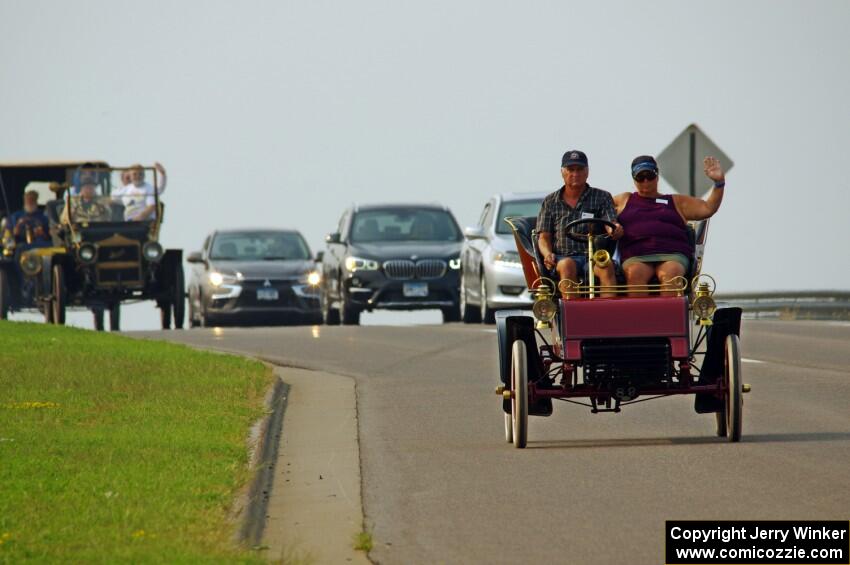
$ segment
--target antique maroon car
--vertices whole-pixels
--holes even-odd
[[[558,280],[544,268],[536,243],[535,218],[507,218],[513,229],[527,284],[535,298],[532,314],[521,310],[501,311],[496,315],[501,384],[496,390],[503,400],[506,439],[520,449],[527,445],[528,416],[550,416],[554,399],[587,406],[592,413],[617,412],[629,404],[673,395],[694,394],[696,412],[716,414],[716,434],[733,442],[741,440],[743,395],[750,387],[741,381],[740,330],[741,308],[717,308],[713,300],[714,279],[700,273],[707,223],[702,222],[690,227],[694,252],[690,274],[663,284],[602,286],[595,282],[591,268],[585,281]],[[567,226],[570,238],[588,242],[589,265],[609,262],[612,243],[602,227],[612,224],[600,219],[581,219]]]

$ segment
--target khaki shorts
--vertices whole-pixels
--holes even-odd
[[[656,254],[637,256],[631,257],[622,263],[623,269],[633,262],[648,263],[655,263],[671,261],[677,262],[683,266],[686,272],[688,270],[690,262],[686,256],[680,253],[670,253],[668,254]]]

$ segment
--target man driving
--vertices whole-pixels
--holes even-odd
[[[618,222],[611,194],[607,191],[592,187],[587,182],[589,172],[588,159],[584,152],[577,150],[570,150],[563,155],[561,170],[564,185],[544,199],[536,224],[539,235],[539,248],[546,268],[556,270],[560,278],[576,281],[583,277],[587,267],[587,243],[575,241],[567,237],[566,226],[572,221],[591,218],[605,219],[615,224],[615,229],[608,232],[613,239],[619,239],[624,232]],[[612,286],[616,284],[616,279],[613,263],[609,263],[605,268],[594,266],[594,272],[603,286]],[[612,292],[602,292],[600,296],[612,296]]]
[[[48,231],[48,220],[46,216],[38,207],[38,194],[35,190],[25,192],[23,209],[11,215],[6,225],[6,231],[3,236],[6,241],[13,240],[19,248],[45,246],[50,244],[50,239]]]

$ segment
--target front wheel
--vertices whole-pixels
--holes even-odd
[[[461,272],[459,299],[459,304],[460,316],[463,323],[480,323],[480,314],[479,310],[472,308],[468,302],[467,291],[466,276]]]
[[[161,328],[164,330],[168,330],[171,328],[172,312],[172,306],[170,302],[163,302],[160,308],[160,312]]]
[[[526,343],[519,339],[513,342],[512,351],[511,385],[512,393],[511,405],[512,413],[512,421],[513,441],[515,448],[525,448],[527,443],[528,411],[528,384]]]
[[[104,325],[105,313],[103,307],[97,307],[92,309],[93,318],[94,326],[95,331],[104,331]]]
[[[64,277],[64,272],[61,265],[54,265],[52,271],[52,297],[51,304],[53,324],[65,325],[66,301],[66,291]]]
[[[446,323],[456,322],[460,321],[460,312],[458,304],[450,307],[441,309],[442,313],[443,322]]]
[[[495,310],[489,307],[488,308],[487,299],[488,292],[487,290],[486,275],[482,270],[480,282],[480,317],[483,324],[495,324]]]
[[[109,321],[110,331],[120,331],[120,302],[116,302],[109,306]]]
[[[724,367],[724,379],[726,387],[725,404],[725,416],[727,431],[727,439],[731,442],[739,442],[742,436],[743,390],[741,368],[740,345],[739,337],[731,333],[726,339],[725,344]]]
[[[356,306],[351,305],[344,289],[341,289],[341,320],[343,325],[360,325],[360,311]]]
[[[339,311],[330,307],[330,298],[327,289],[322,289],[320,297],[320,306],[323,324],[328,325],[339,325],[340,321]]]

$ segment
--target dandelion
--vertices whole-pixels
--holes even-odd
[[[133,538],[141,538],[145,536],[145,531],[140,529],[136,531],[131,534]]]

